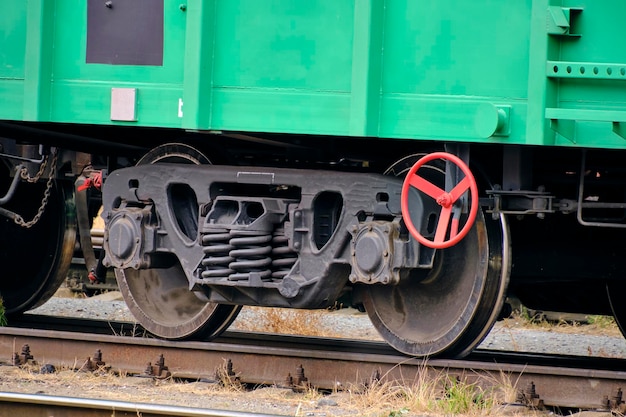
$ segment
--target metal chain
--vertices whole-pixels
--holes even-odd
[[[27,222],[18,214],[15,215],[14,222],[20,226],[26,228],[30,228],[36,224],[40,219],[44,212],[50,196],[56,169],[58,153],[56,148],[52,148],[52,161],[50,167],[49,177],[46,184],[46,188],[39,208],[33,219]],[[30,177],[26,169],[22,169],[20,174],[22,178],[29,182],[34,183],[42,176],[48,161],[49,157],[46,157],[35,177]]]
[[[25,180],[30,183],[36,183],[40,178],[43,174],[47,165],[49,159],[49,155],[45,157],[45,158],[40,167],[38,171],[34,177],[30,177],[27,167],[22,167],[20,173],[21,178]],[[56,154],[56,148],[52,148],[52,153]]]

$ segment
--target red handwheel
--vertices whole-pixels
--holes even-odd
[[[403,184],[401,196],[401,208],[404,221],[410,233],[417,241],[426,246],[437,249],[444,249],[454,245],[464,238],[471,228],[477,215],[478,205],[478,189],[475,179],[468,166],[458,157],[452,154],[444,152],[434,152],[423,157],[415,163],[406,176]],[[441,210],[435,233],[434,240],[428,240],[417,231],[410,217],[409,202],[409,194],[412,186],[434,199],[441,206]],[[417,174],[418,170],[427,163],[436,159],[443,159],[453,163],[463,171],[465,177],[448,192],[444,190]],[[452,211],[455,203],[468,190],[470,190],[471,200],[469,215],[462,229],[458,232],[458,218],[451,219]],[[449,237],[446,241],[446,236],[450,228]]]

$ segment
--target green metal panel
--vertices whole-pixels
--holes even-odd
[[[26,42],[26,2],[17,2],[9,7],[3,6],[0,16],[0,119],[20,119],[22,114],[23,81],[24,77],[24,54]]]
[[[187,44],[184,60],[184,96],[182,109],[183,113],[183,127],[190,129],[209,129],[211,125],[211,107],[213,99],[212,89],[214,49],[215,45],[214,39],[216,16],[216,7],[215,0],[191,2],[187,5],[186,46]]]
[[[493,135],[508,136],[507,141],[524,141],[523,115],[527,98],[528,72],[528,38],[530,6],[529,2],[510,5],[495,0],[480,8],[467,2],[455,1],[443,8],[440,2],[390,1],[363,0],[344,2],[318,0],[314,2],[217,2],[212,99],[210,126],[215,129],[253,130],[415,138],[482,140]],[[520,127],[512,133],[510,127],[513,121]],[[510,112],[514,104],[517,112]],[[500,109],[504,115],[498,120]]]
[[[382,50],[384,15],[384,0],[369,0],[355,2],[354,19],[354,39],[352,57],[351,84],[351,95],[350,134],[356,136],[377,136],[379,123],[382,61],[383,54]]]
[[[3,6],[3,11],[0,15],[0,44],[3,46],[0,49],[0,79],[20,79],[24,77],[24,53],[26,41],[26,8],[27,2],[18,2],[10,7]]]
[[[24,51],[26,47],[26,2],[18,2],[12,7],[4,7],[0,17],[0,119],[22,119],[22,107],[24,92]]]
[[[22,120],[23,92],[23,81],[18,79],[4,79],[0,78],[0,120]]]
[[[626,15],[626,4],[617,0],[520,0],[516,2],[448,0],[191,0],[187,1],[153,0],[163,4],[163,65],[115,65],[86,63],[88,1],[60,0],[32,0],[4,4],[0,23],[0,118],[71,123],[118,124],[227,130],[363,136],[521,144],[626,148],[626,48],[621,17]],[[113,89],[132,89],[134,110],[129,120],[111,117]]]
[[[468,2],[418,2],[410,0],[387,1],[385,24],[384,61],[382,92],[381,134],[385,136],[467,140],[484,140],[482,113],[485,106],[513,106],[512,116],[517,117],[524,109],[527,96],[529,15],[530,7],[527,1],[506,2],[496,1]],[[524,131],[515,122],[516,127],[506,140],[521,140]]]
[[[566,16],[570,27],[569,36],[556,36],[559,46],[549,58],[550,62],[546,66],[546,72],[551,78],[551,82],[558,85],[558,96],[554,102],[554,111],[549,105],[546,114],[559,110],[556,119],[550,119],[556,134],[555,143],[559,145],[575,145],[605,147],[626,147],[626,135],[620,133],[626,123],[623,116],[626,105],[626,37],[623,24],[623,18],[626,14],[626,2],[610,2],[605,0],[580,2],[564,1],[560,8]]]
[[[56,24],[54,32],[54,51],[53,76],[51,94],[51,115],[53,120],[60,121],[84,123],[126,124],[130,122],[115,122],[110,121],[111,88],[137,88],[137,122],[130,123],[143,126],[179,127],[182,120],[179,116],[179,100],[182,100],[185,41],[185,31],[187,12],[181,9],[181,1],[164,0],[164,57],[162,66],[144,66],[93,64],[86,64],[87,2],[78,2],[71,0],[58,0],[55,12],[57,22],[72,22],[72,24]],[[102,2],[103,13],[107,10]]]
[[[537,145],[547,144],[552,145],[554,141],[554,134],[549,128],[548,122],[545,118],[544,111],[547,103],[553,103],[556,98],[556,85],[547,81],[545,71],[543,67],[548,56],[552,54],[557,46],[554,39],[547,34],[547,28],[548,10],[551,0],[533,0],[530,19],[529,48],[528,102],[526,124],[526,139],[521,143],[527,143]]]
[[[50,121],[50,94],[53,39],[52,33],[54,24],[54,0],[30,0],[28,3],[26,26],[25,69],[24,88],[23,116],[24,120],[35,121]]]
[[[210,116],[212,128],[242,130],[260,130],[336,134],[347,134],[349,124],[354,5],[354,0],[323,0],[302,2],[298,0],[250,0],[228,1],[216,1],[215,42],[213,77],[213,104]]]

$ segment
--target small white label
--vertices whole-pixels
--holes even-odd
[[[110,120],[115,121],[137,121],[136,109],[137,93],[137,88],[112,88],[111,91]]]
[[[183,102],[182,98],[179,98],[178,103],[178,117],[181,118],[183,117]]]

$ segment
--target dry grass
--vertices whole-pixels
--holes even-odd
[[[309,336],[339,337],[342,335],[323,325],[323,315],[328,313],[324,310],[308,310],[254,307],[248,307],[254,311],[255,321],[251,322],[237,321],[236,330],[298,335]]]
[[[310,387],[298,392],[274,387],[263,387],[249,392],[225,362],[216,372],[218,383],[180,381],[170,378],[159,380],[121,376],[107,369],[101,369],[96,372],[76,372],[80,364],[60,369],[50,374],[40,374],[38,366],[6,367],[0,375],[0,380],[9,381],[5,372],[11,372],[11,386],[19,391],[18,387],[28,392],[46,392],[64,395],[143,402],[154,402],[156,398],[165,403],[169,400],[175,403],[191,406],[229,409],[245,403],[271,405],[281,414],[302,417],[309,415],[378,417],[449,416],[453,415],[475,417],[502,415],[501,405],[514,401],[516,393],[515,382],[503,374],[497,377],[472,373],[458,377],[443,371],[436,371],[424,364],[414,378],[398,381],[389,379],[389,375],[383,375],[378,379],[364,383],[357,383],[327,395]],[[322,405],[325,399],[332,399],[336,404],[329,406]],[[533,414],[527,409],[521,409],[526,417]]]
[[[382,376],[380,380],[354,384],[344,389],[335,391],[329,396],[337,402],[336,408],[325,408],[321,415],[330,416],[356,415],[366,417],[393,417],[427,415],[435,417],[453,415],[475,417],[500,415],[502,411],[501,405],[515,402],[517,390],[509,378],[503,374],[498,378],[486,375],[471,374],[467,380],[454,377],[443,371],[434,371],[425,364],[413,381],[384,381],[387,376]],[[255,401],[288,405],[296,408],[293,417],[301,417],[320,413],[318,404],[328,396],[310,387],[299,392],[272,387],[265,387],[246,394]],[[171,388],[177,391],[194,393],[199,395],[240,396],[243,391],[239,383],[232,384],[233,379],[229,377],[226,384],[204,386],[200,388],[195,384],[172,384]],[[525,416],[534,415],[532,411],[522,409]]]
[[[325,317],[330,313],[326,310],[305,310],[261,307],[245,307],[254,310],[254,322],[239,320],[234,323],[233,329],[247,331],[326,337],[346,337],[325,322]],[[503,320],[503,327],[511,329],[523,329],[547,331],[572,334],[584,334],[623,337],[613,317],[608,316],[592,315],[584,316],[584,321],[579,321],[566,318],[549,318],[542,314],[532,315],[523,307],[521,311],[515,311],[511,317]],[[373,335],[368,335],[362,338],[370,339]],[[353,339],[362,337],[353,334]]]
[[[592,315],[581,316],[584,320],[571,319],[567,315],[551,317],[549,317],[542,313],[534,313],[522,306],[521,310],[516,310],[510,318],[504,320],[505,327],[510,328],[524,328],[528,329],[559,332],[563,333],[590,334],[597,334],[609,336],[622,336],[614,318],[610,316]]]
[[[437,371],[425,365],[420,368],[415,380],[393,381],[382,382],[387,378],[383,376],[380,381],[374,381],[365,386],[357,384],[349,389],[350,396],[349,401],[351,406],[359,410],[368,410],[368,415],[374,416],[397,417],[408,415],[423,415],[440,416],[444,415],[481,416],[499,415],[502,411],[501,405],[514,402],[517,391],[514,384],[507,375],[503,374],[498,377],[487,375],[471,374],[462,376],[453,376],[444,371]],[[528,410],[524,410],[528,416]]]

